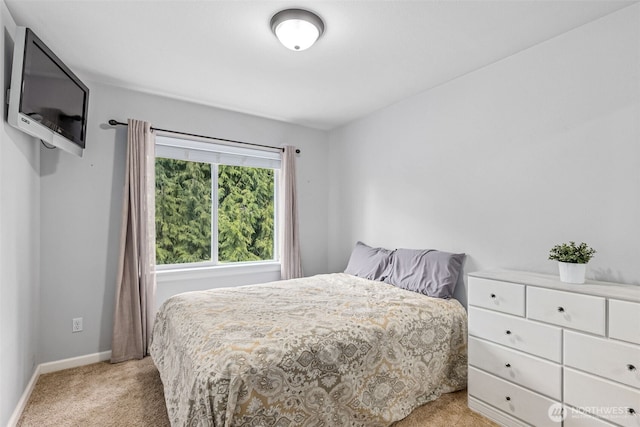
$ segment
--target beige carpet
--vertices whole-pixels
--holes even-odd
[[[121,427],[169,427],[160,377],[150,357],[137,361],[130,361],[114,365],[104,362],[42,375],[38,381],[18,425],[24,427],[37,426],[76,427],[104,426]],[[417,409],[408,417],[394,425],[394,427],[407,427],[430,426],[439,427],[457,426],[480,427],[497,425],[467,409],[467,396],[465,391],[444,395],[440,398]]]

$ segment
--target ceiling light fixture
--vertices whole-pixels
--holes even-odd
[[[271,28],[273,32],[282,44],[289,49],[296,51],[301,51],[311,47],[324,32],[324,24],[321,18],[315,14],[309,11],[301,9],[287,9],[279,12],[274,15],[271,20]]]

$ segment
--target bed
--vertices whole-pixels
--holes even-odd
[[[415,408],[444,394],[465,388],[467,372],[467,312],[457,300],[430,297],[379,281],[342,273],[335,273],[272,283],[185,293],[169,298],[159,309],[154,327],[150,352],[162,379],[169,418],[172,426],[386,426],[409,415]]]

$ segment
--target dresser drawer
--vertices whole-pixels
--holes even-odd
[[[468,373],[468,394],[497,408],[512,416],[538,427],[558,427],[557,423],[551,420],[548,414],[550,406],[557,403],[555,401],[471,367]]]
[[[636,303],[611,299],[609,302],[609,337],[630,342],[640,344],[640,303]]]
[[[640,389],[640,346],[590,336],[565,330],[564,339],[564,357],[565,365],[580,369]]]
[[[591,333],[605,336],[605,308],[606,302],[605,298],[535,287],[527,287],[527,314],[529,318]]]
[[[619,384],[597,377],[565,368],[564,373],[564,398],[566,404],[582,409],[591,414],[606,419],[615,424],[628,427],[640,427],[640,390]]]
[[[560,365],[482,340],[470,336],[468,343],[469,364],[507,380],[558,400],[561,400],[561,384],[562,374]]]
[[[468,304],[486,308],[510,314],[521,316],[525,316],[525,286],[523,285],[478,278],[470,276],[468,280]]]
[[[469,334],[476,337],[482,338],[519,350],[557,362],[561,363],[561,341],[562,329],[553,326],[532,322],[522,318],[490,311],[474,307],[469,307],[468,316]]]

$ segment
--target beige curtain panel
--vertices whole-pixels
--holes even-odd
[[[301,260],[299,239],[298,208],[296,182],[295,147],[291,146],[284,146],[283,150],[281,166],[281,205],[280,244],[281,277],[283,280],[303,277]]]
[[[147,355],[154,318],[155,298],[155,148],[155,137],[148,122],[128,119],[127,159],[123,203],[119,269],[115,305],[112,344],[111,362],[116,363],[131,359],[140,359]]]

